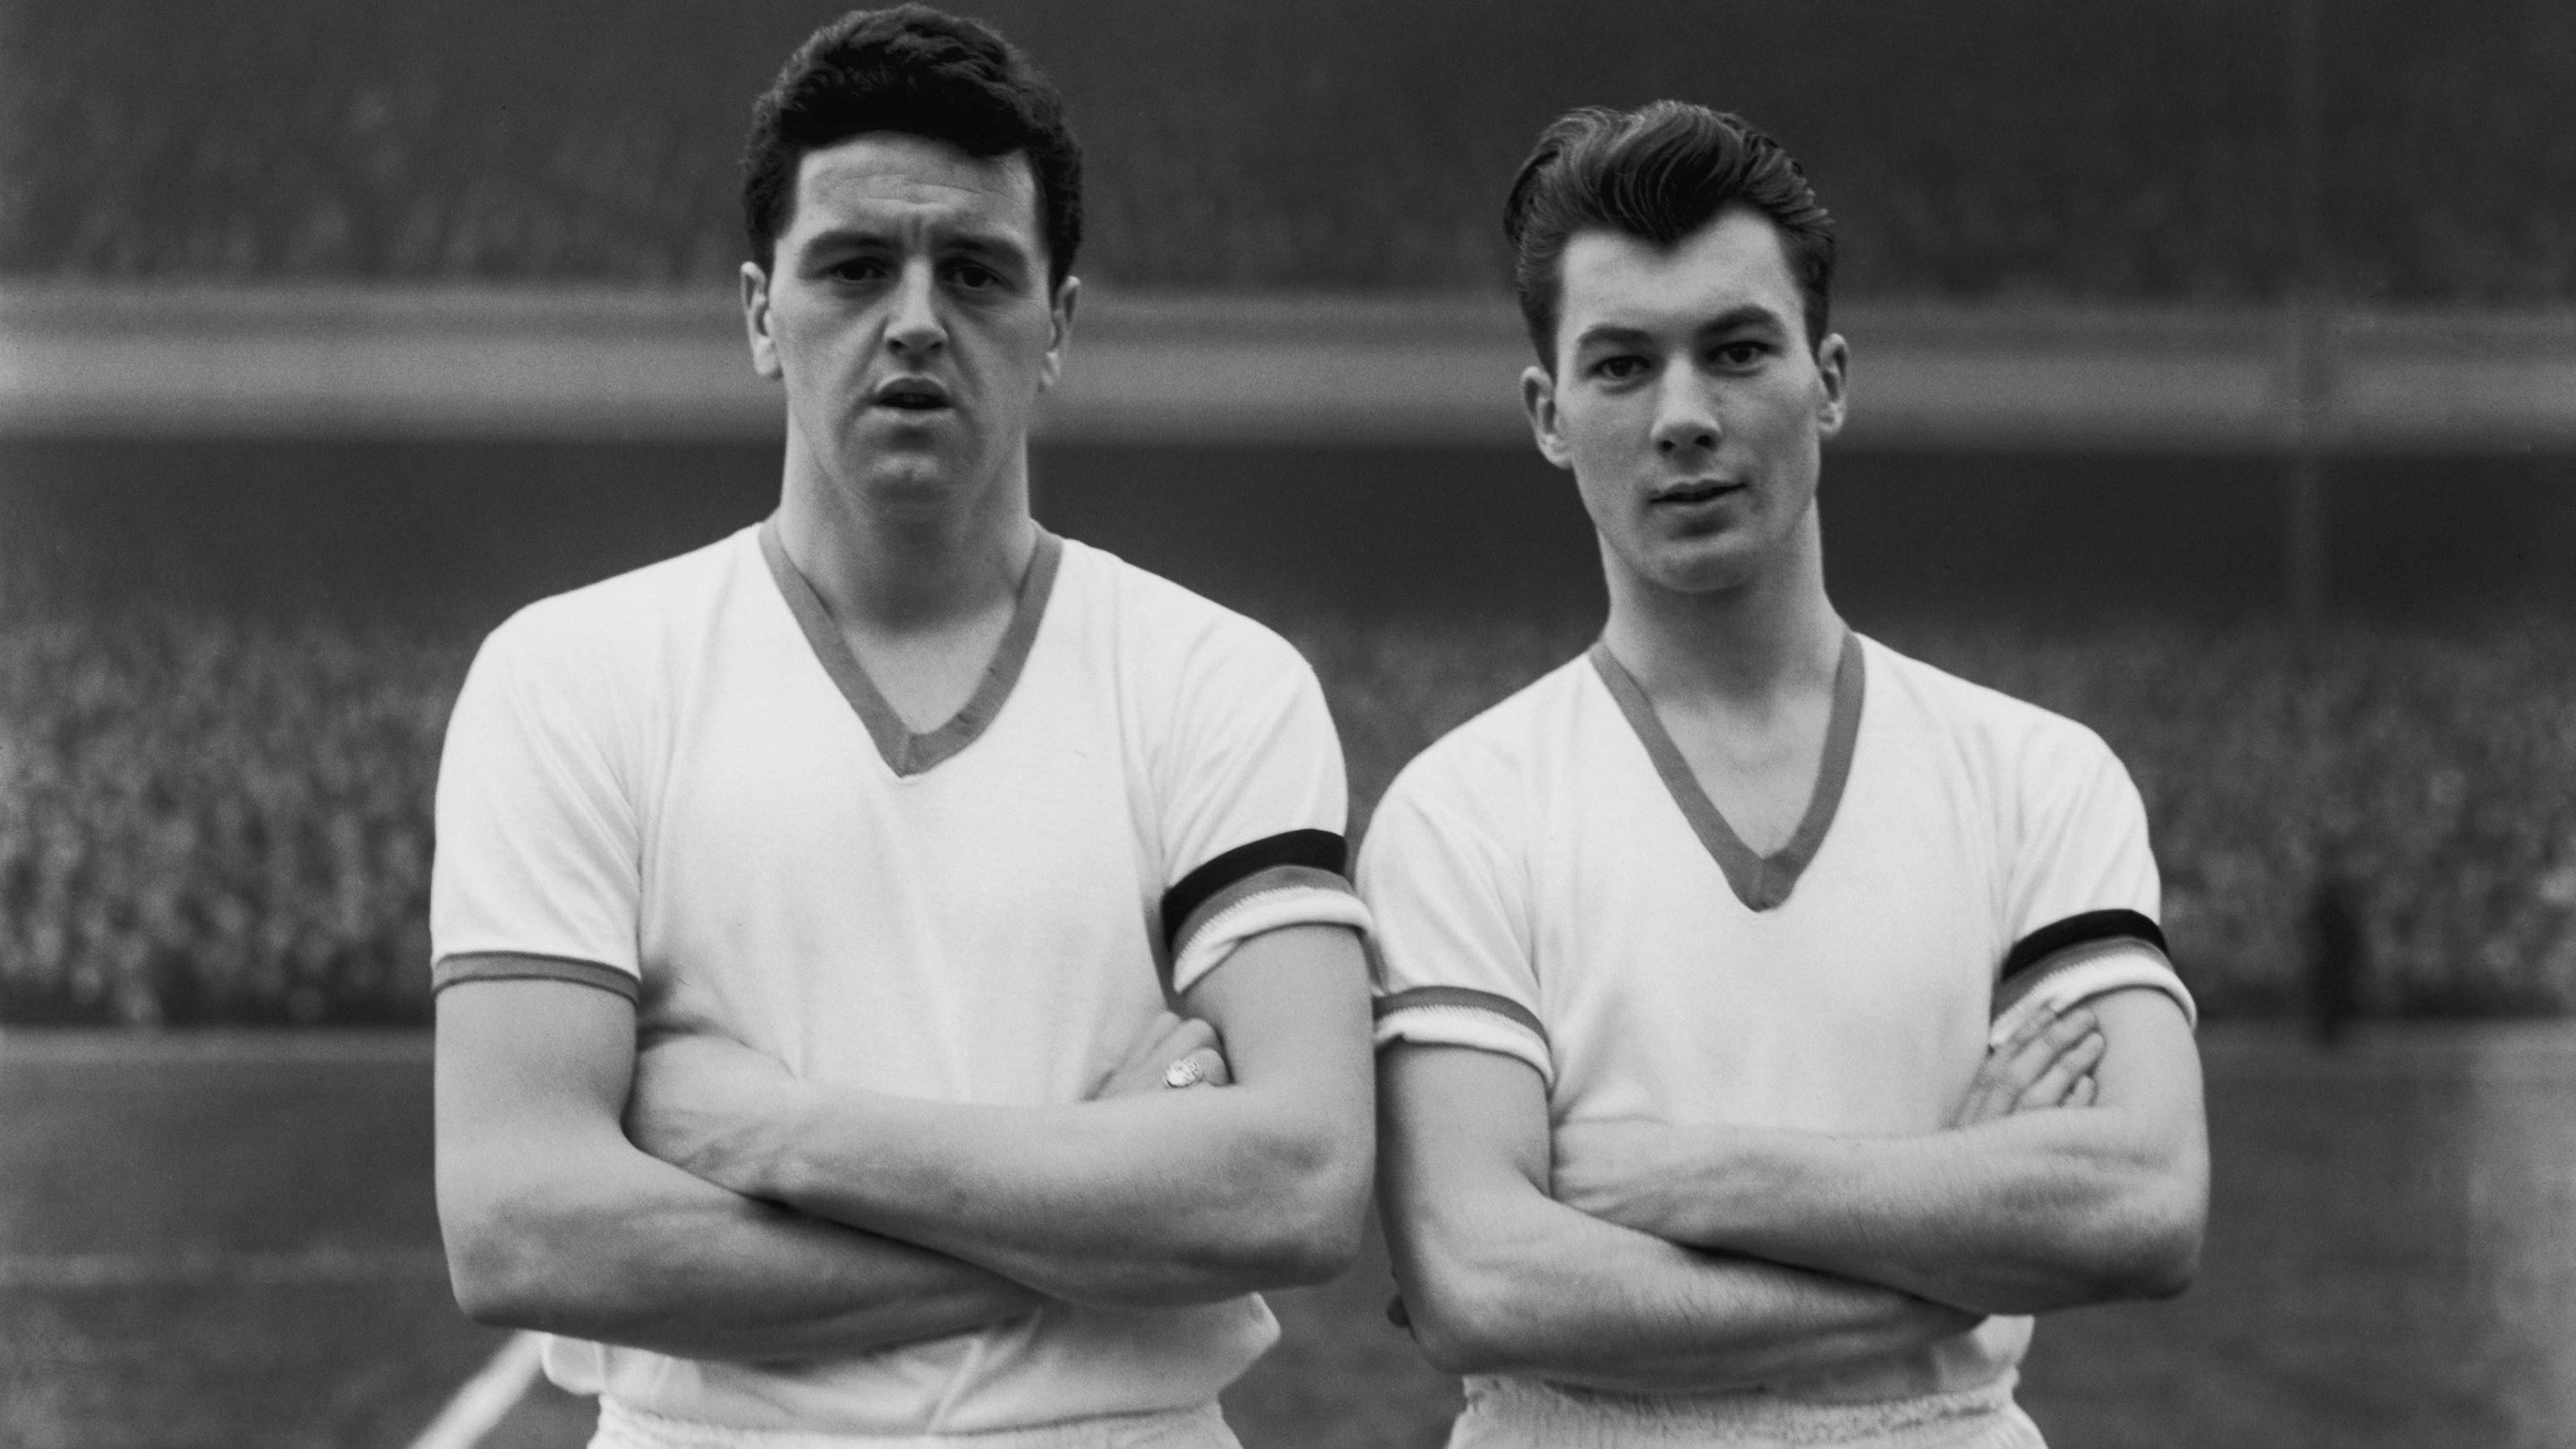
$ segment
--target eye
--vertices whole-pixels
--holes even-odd
[[[1739,340],[1723,344],[1713,350],[1712,357],[1721,366],[1738,369],[1750,368],[1759,365],[1771,350],[1763,343],[1746,340]]]
[[[832,263],[824,269],[824,275],[833,280],[845,282],[864,282],[878,280],[885,276],[886,268],[881,260],[873,257],[857,256],[840,259]]]
[[[1003,276],[991,268],[979,263],[963,262],[951,267],[949,275],[953,284],[966,291],[986,291],[1006,285]]]
[[[1606,381],[1617,382],[1633,380],[1645,374],[1649,367],[1648,359],[1632,354],[1614,354],[1598,359],[1589,369],[1591,375]]]

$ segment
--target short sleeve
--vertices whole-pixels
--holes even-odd
[[[2135,986],[2163,991],[2195,1022],[2194,1001],[2170,963],[2158,918],[2160,889],[2142,799],[2120,761],[2089,731],[2072,728],[2024,754],[2016,850],[2008,871],[2007,919],[2013,943],[1998,973],[1990,1040],[2001,1043],[2038,1009],[2064,1010],[2084,1000]]]
[[[1348,793],[1339,743],[1320,687],[1305,660],[1282,639],[1243,620],[1210,632],[1194,647],[1178,698],[1178,720],[1160,776],[1162,823],[1168,874],[1159,920],[1174,994],[1184,993],[1253,936],[1294,925],[1327,924],[1366,930],[1369,919],[1349,881],[1344,833]]]
[[[1359,884],[1375,921],[1375,1043],[1381,1049],[1396,1042],[1464,1047],[1497,1053],[1524,1061],[1553,1085],[1553,1064],[1527,928],[1526,871],[1467,810],[1451,807],[1422,785],[1418,768],[1398,780],[1373,818],[1363,855]]]
[[[434,990],[469,980],[538,976],[570,980],[636,997],[639,987],[640,854],[634,809],[607,746],[616,733],[598,718],[605,701],[583,699],[568,670],[549,667],[524,613],[489,637],[468,674],[447,730],[437,787],[431,909]]]

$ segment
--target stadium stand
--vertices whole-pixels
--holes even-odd
[[[1891,0],[1641,0],[1603,8],[1562,0],[1316,0],[1312,3],[991,0],[968,7],[1001,23],[1058,75],[1088,143],[1094,209],[1085,272],[1119,286],[1494,290],[1504,276],[1495,200],[1535,127],[1565,106],[1682,95],[1744,110],[1806,160],[1845,228],[1848,292],[1855,297],[2239,301],[2278,293],[2291,255],[2282,8],[2223,0],[1967,0],[1931,7]],[[593,282],[654,286],[728,278],[740,253],[729,182],[748,95],[825,5],[758,0],[713,13],[677,0],[403,0],[378,6],[279,0],[250,9],[130,0],[9,0],[0,7],[0,277]],[[2329,273],[2357,299],[2531,304],[2576,296],[2576,13],[2558,0],[2338,0],[2322,31]]]

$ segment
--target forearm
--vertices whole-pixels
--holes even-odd
[[[1173,1091],[1161,1087],[1159,1061],[1146,1087],[1082,1102],[1006,1107],[925,1101],[800,1080],[740,1047],[702,1038],[658,1042],[648,1052],[638,1141],[660,1156],[729,1189],[975,1263],[1057,1298],[1116,1306],[1210,1301],[1258,1288],[1319,1281],[1340,1271],[1357,1248],[1373,1145],[1364,966],[1354,937],[1339,927],[1289,927],[1256,936],[1194,985],[1185,1005],[1219,1035],[1233,1085]]]
[[[1636,1393],[1717,1392],[1818,1377],[1899,1358],[1974,1327],[1976,1317],[1883,1287],[1739,1256],[1703,1253],[1591,1218],[1532,1195],[1503,1222],[1488,1208],[1475,1224],[1416,1214],[1416,1229],[1398,1238],[1397,1274],[1416,1333],[1432,1362],[1452,1372],[1514,1374]]]
[[[1037,1292],[964,1262],[750,1201],[639,1152],[620,1128],[634,1061],[634,1013],[621,997],[585,986],[530,978],[454,985],[438,995],[436,1181],[440,1220],[459,1304],[475,1319],[714,1359],[755,1360],[847,1355],[955,1332],[1032,1310],[1045,1300]]]
[[[1074,1301],[1126,1304],[1203,1301],[1331,1276],[1353,1251],[1364,1194],[1367,1143],[1281,1089],[1238,1086],[1029,1108],[974,1107],[807,1087],[803,1107],[752,1128],[739,1162],[745,1188],[821,1217],[940,1251]]]
[[[1639,1218],[1662,1225],[1675,1240],[1746,1253],[1862,1279],[1983,1312],[2035,1312],[2122,1297],[2158,1296],[2180,1289],[2197,1251],[2200,1183],[2137,1125],[2104,1108],[2020,1115],[1961,1130],[1906,1137],[1860,1138],[1722,1130],[1695,1143],[1699,1170],[1675,1174]]]
[[[531,1328],[704,1359],[750,1361],[844,1356],[963,1331],[1034,1310],[1045,1296],[989,1270],[915,1245],[852,1230],[739,1196],[618,1145],[542,1153],[546,1173],[510,1177],[442,1161],[440,1202],[459,1305],[480,1322]]]
[[[2197,1059],[2183,1015],[2160,993],[2129,990],[2093,1005],[2111,1045],[2092,1070],[2100,1086],[2094,1105],[2017,1111],[1948,1130],[1911,1135],[1845,1136],[1724,1126],[1672,1127],[1634,1119],[1564,1124],[1556,1138],[1556,1195],[1610,1220],[1679,1241],[1854,1277],[1983,1312],[2033,1312],[2119,1298],[2167,1296],[2185,1286],[2196,1268],[2209,1174]]]

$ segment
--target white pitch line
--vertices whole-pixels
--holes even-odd
[[[533,1332],[519,1331],[511,1337],[481,1371],[462,1385],[436,1418],[412,1442],[408,1449],[474,1449],[526,1393],[540,1368],[540,1337]]]

